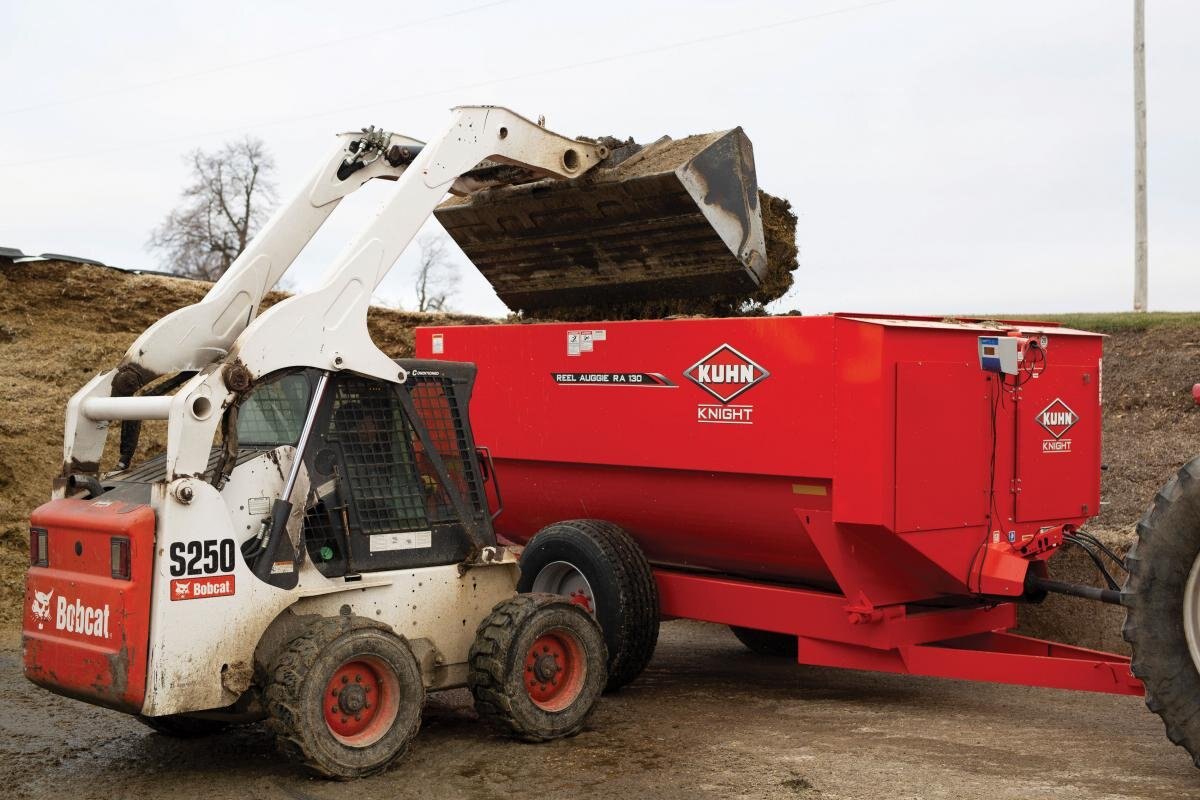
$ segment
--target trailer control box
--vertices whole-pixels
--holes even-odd
[[[1014,337],[1002,336],[979,336],[978,341],[978,354],[980,366],[984,371],[1013,375],[1018,373],[1018,339]]]

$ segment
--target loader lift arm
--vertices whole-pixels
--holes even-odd
[[[215,412],[253,380],[281,367],[310,366],[328,370],[346,369],[394,383],[406,377],[370,340],[365,319],[372,294],[446,193],[467,194],[496,184],[497,169],[480,170],[478,179],[469,175],[477,166],[503,164],[540,177],[575,178],[597,165],[608,153],[602,145],[561,136],[509,110],[491,106],[456,107],[446,132],[429,143],[372,129],[340,136],[338,150],[320,164],[302,190],[278,211],[201,301],[173,312],[151,326],[133,343],[116,369],[97,375],[69,401],[66,416],[63,471],[54,493],[62,496],[69,474],[97,474],[109,420],[169,419],[168,476],[201,474],[221,415]],[[277,284],[341,199],[375,177],[397,182],[377,216],[331,266],[316,290],[286,299],[256,318],[263,296]],[[174,396],[152,404],[131,396],[154,378],[185,371],[198,371]],[[225,360],[227,368],[219,373],[213,365]],[[191,417],[185,432],[182,415]]]

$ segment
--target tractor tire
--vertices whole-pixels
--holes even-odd
[[[404,754],[419,727],[425,694],[419,665],[404,639],[363,619],[340,618],[318,621],[309,631],[293,640],[276,661],[266,695],[267,723],[281,752],[319,776],[336,780],[348,780],[379,773]]]
[[[605,686],[607,653],[601,628],[589,613],[555,594],[523,594],[500,602],[479,626],[469,656],[468,684],[479,716],[512,737],[531,742],[544,742],[577,734],[593,710]]]
[[[158,733],[178,739],[196,739],[218,734],[226,730],[231,724],[225,721],[193,717],[185,714],[179,714],[154,717],[138,714],[137,719],[146,726]]]
[[[794,660],[798,657],[798,640],[796,636],[730,625],[730,630],[739,641],[751,651],[758,655],[774,657],[788,657]]]
[[[1127,613],[1122,635],[1132,648],[1132,672],[1144,682],[1147,707],[1163,719],[1169,740],[1186,749],[1200,768],[1200,457],[1186,464],[1157,494],[1152,505],[1137,525],[1137,539],[1125,559],[1128,575],[1121,596]]]
[[[653,655],[659,632],[659,609],[657,588],[649,563],[632,537],[617,525],[601,520],[569,520],[546,526],[531,539],[521,555],[518,591],[523,593],[536,592],[562,595],[594,615],[603,632],[608,652],[606,691],[616,690],[634,680],[644,669]]]

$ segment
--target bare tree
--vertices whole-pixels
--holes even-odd
[[[215,152],[194,151],[187,158],[192,167],[191,181],[182,192],[182,201],[150,235],[148,246],[164,254],[167,269],[185,276],[216,281],[243,250],[264,222],[274,200],[274,186],[271,179],[276,165],[258,138],[247,137],[239,141],[229,142]]]
[[[419,240],[420,253],[415,284],[417,299],[417,311],[446,311],[448,301],[456,291],[459,280],[456,266],[449,255],[446,238],[438,235],[427,235]]]

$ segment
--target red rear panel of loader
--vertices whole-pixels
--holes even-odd
[[[1100,336],[1042,326],[1023,328],[1022,336],[1046,336],[1047,367],[1037,376],[1001,378],[979,366],[978,338],[996,333],[994,326],[843,315],[429,328],[417,330],[418,356],[475,362],[479,370],[471,411],[477,441],[493,451],[504,502],[496,531],[522,543],[542,526],[561,519],[588,517],[612,520],[632,532],[653,562],[867,591],[878,604],[967,592],[972,560],[992,537],[1021,541],[1045,525],[1082,522],[1097,512],[1100,468]]]
[[[55,692],[129,712],[140,712],[144,700],[147,670],[150,588],[155,537],[155,515],[151,506],[114,500],[58,499],[40,506],[31,516],[31,545],[35,562],[27,572],[23,630],[25,675],[33,682]],[[38,559],[38,536],[44,537],[43,558]]]

